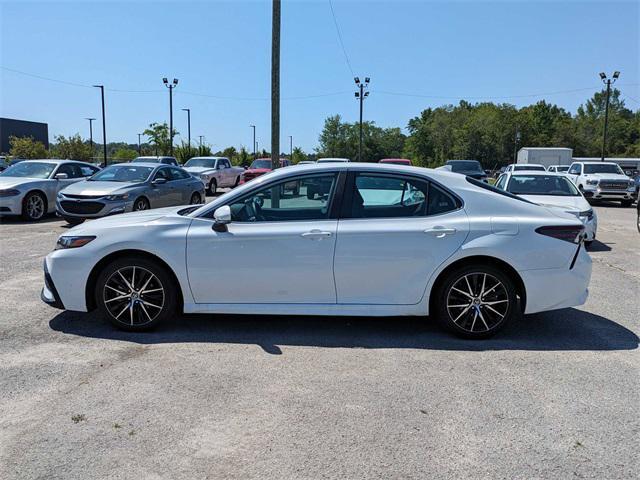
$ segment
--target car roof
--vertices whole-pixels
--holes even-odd
[[[108,166],[125,166],[146,167],[154,168],[169,167],[176,167],[176,165],[169,165],[156,162],[125,162],[121,163],[117,163]]]
[[[20,163],[27,162],[31,162],[50,163],[58,165],[59,164],[70,163],[74,163],[89,164],[86,162],[76,160],[62,159],[25,159],[20,161]]]
[[[610,162],[604,161],[606,162],[596,161],[574,161],[573,163],[589,164],[600,165],[604,164],[609,165],[618,165],[618,163],[614,162]]]
[[[526,176],[555,176],[560,177],[567,178],[566,174],[559,172],[542,171],[534,170],[523,170],[521,171],[508,172],[510,176],[521,176],[519,175]]]
[[[228,161],[228,157],[218,156],[195,156],[197,157],[193,157],[189,158],[189,160],[196,159],[227,159]]]

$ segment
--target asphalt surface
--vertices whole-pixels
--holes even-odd
[[[635,226],[635,208],[598,206],[599,232],[592,249],[594,264],[590,298],[584,307],[526,316],[489,341],[463,341],[442,332],[429,319],[206,316],[178,317],[151,334],[120,333],[92,314],[60,312],[41,303],[42,261],[66,227],[54,217],[34,225],[6,219],[0,231],[0,479],[170,479],[467,478],[587,478],[606,479],[636,478],[640,467],[640,360],[638,354],[640,311],[640,237]]]

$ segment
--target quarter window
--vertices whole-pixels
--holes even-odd
[[[299,177],[288,179],[254,191],[229,204],[233,221],[242,222],[304,221],[328,219],[330,204],[336,184],[336,174]]]

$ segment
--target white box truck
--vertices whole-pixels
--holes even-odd
[[[570,148],[550,147],[523,147],[518,151],[517,158],[517,164],[538,164],[542,165],[546,168],[553,165],[569,165],[573,162],[572,158],[573,150]]]

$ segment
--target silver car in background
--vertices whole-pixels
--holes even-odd
[[[157,163],[125,163],[110,166],[85,181],[71,186],[59,192],[56,201],[56,212],[71,224],[80,224],[86,219],[97,218],[115,214],[164,207],[204,203],[205,189],[203,182],[181,168]]]
[[[41,219],[47,214],[55,211],[57,193],[62,189],[72,184],[83,180],[99,171],[99,168],[84,162],[65,160],[43,159],[41,160],[24,160],[10,166],[0,174],[0,216],[22,216],[25,220],[36,221]]]

